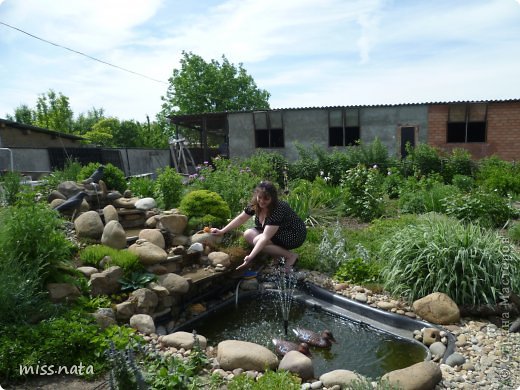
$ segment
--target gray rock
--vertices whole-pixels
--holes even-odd
[[[131,245],[128,250],[138,255],[140,262],[144,265],[153,265],[162,262],[166,260],[168,256],[165,250],[154,244],[148,241],[142,239],[138,239],[135,244]]]
[[[116,208],[112,205],[108,205],[103,208],[103,213],[105,224],[106,224],[110,221],[119,221],[119,217]]]
[[[150,315],[144,314],[134,314],[130,319],[129,323],[131,327],[136,329],[140,332],[146,334],[150,334],[155,333],[155,325],[153,319]]]
[[[183,348],[187,350],[193,348],[195,343],[195,337],[197,338],[200,348],[205,349],[207,345],[207,340],[204,336],[200,335],[193,336],[195,335],[189,332],[179,331],[162,337],[161,342],[165,345],[169,347],[174,347],[178,349]]]
[[[216,251],[208,254],[208,258],[212,266],[216,266],[216,265],[220,264],[225,267],[229,267],[231,264],[230,257],[228,253]]]
[[[446,346],[441,342],[438,341],[431,344],[429,348],[432,355],[435,356],[440,357],[442,358],[446,350]]]
[[[166,288],[170,293],[183,294],[187,293],[189,290],[189,284],[188,280],[181,276],[173,273],[169,273],[165,275],[160,275],[158,278],[158,283],[162,286]]]
[[[110,295],[118,292],[120,289],[119,279],[123,277],[123,271],[121,267],[117,266],[112,266],[102,272],[93,274],[90,279],[91,291],[92,296],[106,295]]]
[[[154,208],[157,207],[156,201],[152,198],[148,197],[149,198],[144,198],[140,199],[135,202],[135,208],[142,210],[149,210]]]
[[[352,371],[343,369],[338,369],[326,373],[321,375],[319,379],[325,387],[330,388],[336,386],[347,389],[353,381],[356,381],[362,379],[362,377],[356,373]]]
[[[282,359],[279,364],[278,368],[279,370],[283,369],[298,375],[298,376],[304,380],[306,380],[314,377],[314,370],[312,362],[310,358],[298,351],[289,351]]]
[[[382,377],[383,381],[388,381],[390,385],[399,386],[403,390],[433,390],[438,383],[442,380],[442,373],[439,366],[435,363],[430,361],[425,362],[421,362],[405,368],[389,372]]]
[[[460,311],[457,305],[447,294],[436,292],[413,302],[413,308],[416,314],[428,321],[437,324],[452,324],[460,321]]]
[[[78,216],[74,222],[75,229],[76,231],[76,235],[81,238],[89,238],[99,240],[102,236],[104,228],[101,218],[97,212],[92,210],[93,211],[88,211]]]
[[[101,239],[101,243],[112,248],[117,249],[121,249],[126,248],[127,242],[126,233],[121,224],[117,221],[111,220],[104,227]]]
[[[145,288],[141,288],[136,290],[131,293],[131,298],[136,304],[136,313],[141,314],[152,314],[157,306],[159,301],[156,293],[149,289]]]
[[[159,247],[163,249],[165,249],[165,240],[163,235],[159,229],[144,229],[139,232],[139,239],[143,239],[154,244]]]
[[[188,220],[187,216],[180,214],[171,214],[169,215],[163,215],[159,217],[158,225],[159,228],[163,228],[173,234],[178,235],[183,233],[187,226]]]
[[[278,359],[274,353],[265,347],[254,343],[236,340],[226,340],[218,343],[217,361],[222,369],[230,371],[236,368],[242,368],[245,370],[250,370],[263,371],[266,369],[275,370],[278,366]]]
[[[79,290],[75,285],[68,283],[50,283],[46,285],[49,293],[49,297],[51,301],[55,303],[62,302],[72,301],[79,297],[81,294]]]
[[[464,364],[466,360],[464,356],[458,353],[454,353],[452,354],[446,358],[445,364],[449,365],[451,367],[459,366]]]

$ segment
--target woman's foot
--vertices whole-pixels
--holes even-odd
[[[294,267],[298,260],[298,256],[296,253],[292,253],[291,251],[291,256],[286,256],[284,266],[286,274],[287,273],[293,271],[293,267]]]

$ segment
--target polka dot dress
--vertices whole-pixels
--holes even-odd
[[[270,225],[279,226],[279,228],[271,240],[275,244],[287,249],[293,249],[302,245],[306,237],[306,228],[304,223],[285,201],[278,201],[277,205],[270,216],[266,217],[263,227],[260,223],[258,216],[250,206],[246,207],[244,211],[249,215],[255,215],[255,228],[261,232],[263,231],[265,225]]]

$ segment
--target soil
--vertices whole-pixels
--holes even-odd
[[[31,377],[22,383],[20,383],[13,385],[0,385],[0,389],[9,390],[106,390],[110,388],[107,376],[96,380],[90,381],[84,380],[80,378],[72,376],[61,376],[55,375],[53,376],[45,376]]]

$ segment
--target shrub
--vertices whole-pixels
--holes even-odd
[[[473,176],[475,169],[475,164],[471,158],[471,154],[467,150],[459,148],[455,148],[447,158],[443,171],[443,175],[446,182],[451,183],[455,175],[461,175],[469,177]]]
[[[288,168],[289,179],[293,180],[296,179],[304,179],[310,181],[314,180],[315,177],[319,175],[319,168],[317,159],[315,159],[314,154],[310,149],[306,148],[300,143],[296,142],[294,145],[299,155],[299,159],[289,165]]]
[[[284,156],[277,152],[270,152],[262,150],[256,150],[252,156],[244,160],[240,165],[243,170],[247,170],[249,168],[251,173],[258,178],[262,178],[264,180],[268,180],[281,186],[285,184],[284,172],[288,169],[288,162]],[[223,195],[223,199],[227,200]],[[216,166],[217,162],[215,162]]]
[[[331,229],[324,229],[321,241],[318,247],[319,270],[327,273],[334,274],[340,266],[349,259],[349,255],[346,249],[346,241],[339,223],[338,223]]]
[[[104,166],[104,173],[102,179],[105,183],[109,190],[116,190],[122,193],[126,190],[127,186],[124,171],[109,163]],[[77,180],[80,181],[84,180],[91,176],[94,172],[101,164],[92,162],[81,168]]]
[[[383,213],[383,181],[377,167],[369,168],[359,165],[354,168],[347,171],[343,176],[341,180],[341,186],[343,190],[343,194],[345,205],[345,212],[349,215],[359,218],[364,221],[369,221],[382,215]]]
[[[134,196],[143,197],[141,198],[148,197],[155,197],[155,188],[156,182],[148,177],[130,177],[128,184],[128,188]]]
[[[453,216],[461,220],[478,223],[484,227],[501,227],[511,218],[515,216],[517,212],[512,208],[508,199],[503,197],[496,193],[492,193],[481,191],[476,191],[465,194],[448,197],[444,199],[446,214]]]
[[[475,185],[475,181],[472,177],[458,174],[455,174],[452,179],[452,184],[456,187],[461,191],[467,193],[471,191],[474,187]]]
[[[23,187],[21,183],[22,177],[19,173],[15,172],[6,172],[0,179],[0,205],[14,205],[18,198],[18,195]]]
[[[520,256],[513,246],[497,233],[485,230],[474,224],[463,224],[455,219],[439,215],[429,214],[424,216],[418,224],[402,228],[386,241],[381,250],[380,256],[386,260],[383,271],[385,287],[392,294],[414,300],[435,292],[444,292],[458,304],[479,304],[496,303],[503,273],[506,269],[510,278],[511,291],[517,291],[520,287]]]
[[[231,213],[236,214],[244,209],[250,200],[252,195],[252,191],[262,178],[254,174],[249,167],[243,165],[237,160],[219,159],[213,159],[214,167],[207,164],[199,168],[198,173],[190,176],[190,186],[195,189],[201,189],[217,193],[229,205]]]
[[[503,196],[520,194],[520,164],[504,161],[495,156],[492,156],[479,161],[478,169],[476,175],[477,183],[485,189],[489,191],[496,191]]]
[[[268,370],[257,380],[256,380],[244,374],[236,375],[228,384],[227,388],[230,390],[240,390],[247,389],[256,390],[273,389],[296,390],[301,389],[301,379],[288,371],[282,370],[276,372]]]
[[[230,211],[229,207],[219,194],[206,190],[197,190],[189,193],[181,200],[180,209],[189,219],[189,227],[197,229],[209,225],[217,226],[225,223],[230,216]]]
[[[63,170],[58,169],[54,171],[48,175],[43,177],[42,183],[39,188],[42,192],[49,193],[57,188],[59,184],[65,181],[77,181],[82,168],[80,163],[68,157],[65,162]]]
[[[400,189],[403,185],[405,181],[402,175],[396,167],[392,167],[387,169],[387,175],[383,181],[383,189],[390,199],[396,199],[399,197]]]
[[[518,221],[514,223],[513,224],[508,230],[508,234],[509,238],[518,244],[520,244],[520,222]]]
[[[428,175],[434,173],[442,173],[442,163],[439,149],[429,145],[421,143],[412,148],[413,147],[407,147],[408,154],[405,160],[410,163],[413,171],[415,175],[422,176]]]
[[[445,206],[444,199],[451,196],[456,196],[459,192],[457,188],[453,186],[444,184],[438,181],[440,178],[434,175],[429,177],[423,177],[418,180],[414,177],[409,177],[405,182],[401,189],[399,201],[400,211],[404,213],[414,213],[419,214],[433,211],[441,213],[445,211]]]
[[[165,168],[157,170],[157,178],[155,182],[155,187],[154,192],[156,200],[161,208],[170,209],[178,206],[183,195],[184,191],[182,183],[182,175],[170,167],[165,167]]]

